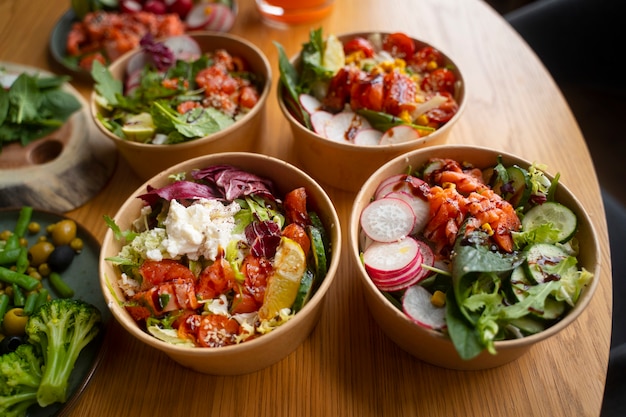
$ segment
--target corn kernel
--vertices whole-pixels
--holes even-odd
[[[416,123],[423,126],[427,126],[429,122],[429,121],[428,117],[424,114],[420,115],[416,118]]]
[[[398,116],[400,119],[407,123],[412,123],[412,119],[411,115],[407,110],[403,110]]]
[[[446,298],[445,293],[439,290],[436,290],[431,297],[431,302],[433,306],[438,307],[440,308],[445,306],[446,302]]]
[[[489,223],[485,223],[480,227],[490,236],[491,236],[495,233],[494,232],[490,224]]]
[[[427,64],[426,68],[428,71],[432,71],[438,68],[438,65],[436,61],[431,61]]]

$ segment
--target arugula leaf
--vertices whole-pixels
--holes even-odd
[[[195,108],[182,115],[165,105],[159,102],[154,102],[151,107],[151,114],[154,122],[158,129],[170,130],[172,127],[182,135],[188,138],[194,138],[206,136],[224,129],[234,123],[234,119],[216,109],[210,108]]]
[[[98,61],[96,59],[92,65],[91,74],[95,82],[94,88],[99,95],[110,105],[114,105],[118,104],[117,95],[123,95],[123,86],[121,81],[114,78],[106,67]]]

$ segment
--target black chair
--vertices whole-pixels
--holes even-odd
[[[586,140],[599,178],[608,225],[611,250],[613,289],[613,316],[611,346],[602,417],[626,417],[626,327],[623,319],[626,315],[626,216],[626,193],[624,167],[626,155],[626,138],[622,137],[624,117],[626,113],[626,78],[621,73],[621,63],[626,37],[621,20],[625,16],[626,4],[623,0],[538,0],[503,15],[529,44],[550,72],[567,100]]]

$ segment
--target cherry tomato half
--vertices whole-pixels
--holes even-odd
[[[423,71],[433,70],[437,68],[442,67],[445,63],[444,58],[442,53],[436,49],[430,46],[426,46],[417,51],[414,55],[410,60],[410,64],[417,66],[417,68]],[[436,65],[431,65],[432,62]]]
[[[383,49],[388,52],[394,57],[407,59],[413,56],[415,52],[415,42],[410,37],[403,33],[398,32],[387,35],[383,41]]]
[[[445,68],[439,68],[427,74],[422,81],[421,86],[422,89],[427,92],[446,92],[452,94],[454,93],[456,78],[453,72]]]
[[[440,92],[439,94],[448,98],[448,100],[438,107],[427,112],[426,115],[431,123],[439,124],[440,125],[449,121],[457,112],[459,108],[458,104],[449,93],[445,92]]]
[[[365,57],[370,58],[374,56],[374,49],[372,44],[367,40],[361,37],[357,37],[348,41],[344,45],[344,52],[346,56],[359,51],[363,52]]]

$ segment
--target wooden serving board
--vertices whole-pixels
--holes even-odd
[[[118,158],[115,146],[108,138],[98,131],[91,117],[88,104],[81,94],[67,83],[62,88],[74,95],[82,103],[82,109],[72,115],[66,124],[55,132],[24,147],[18,143],[4,145],[0,154],[0,207],[16,207],[28,205],[44,210],[59,212],[70,211],[82,205],[99,193],[114,171]],[[0,66],[11,72],[19,73],[24,72],[51,75],[45,71],[20,65],[0,62]]]

